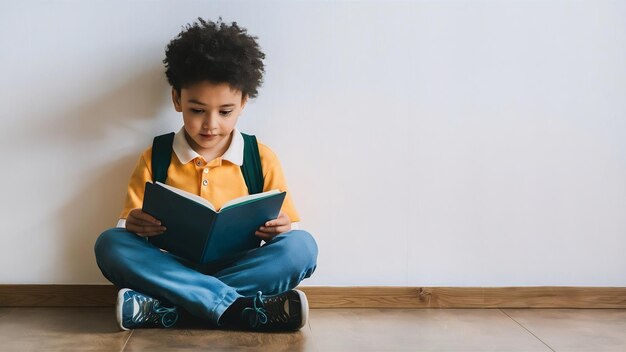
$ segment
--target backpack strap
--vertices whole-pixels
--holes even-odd
[[[172,147],[175,133],[173,132],[167,134],[161,135],[154,138],[152,148],[152,155],[151,160],[152,168],[153,182],[157,182],[165,183],[167,176],[167,171],[171,161],[172,153]]]
[[[244,152],[243,165],[240,167],[250,194],[263,193],[264,180],[257,139],[254,135],[249,135],[242,133],[241,134],[244,140]]]

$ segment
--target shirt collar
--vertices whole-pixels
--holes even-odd
[[[184,127],[182,127],[175,135],[173,145],[173,149],[176,155],[183,165],[197,158],[202,158],[202,156],[192,149],[185,137]],[[221,156],[222,160],[227,160],[236,165],[242,166],[243,162],[244,142],[241,133],[235,128],[233,131],[233,137],[229,146],[225,153]],[[208,162],[211,160],[205,160]]]

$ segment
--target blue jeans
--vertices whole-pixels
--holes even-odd
[[[219,318],[237,298],[254,296],[258,290],[267,295],[279,294],[294,288],[305,278],[310,277],[315,270],[318,250],[314,238],[306,231],[294,230],[281,234],[259,248],[254,249],[235,259],[203,266],[196,265],[182,258],[161,250],[143,238],[122,228],[112,228],[101,234],[94,245],[97,264],[104,276],[118,287],[132,289],[162,301],[164,305],[175,306],[202,320],[218,325]]]

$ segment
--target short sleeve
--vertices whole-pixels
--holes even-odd
[[[300,222],[300,217],[296,209],[290,192],[280,163],[276,154],[267,146],[261,143],[258,143],[264,178],[264,184],[263,191],[268,191],[274,189],[287,192],[281,211],[287,214],[292,222]]]
[[[150,148],[144,152],[138,160],[130,178],[128,186],[123,210],[120,215],[120,219],[126,219],[131,210],[133,209],[142,207],[145,188],[145,183],[152,180],[151,161],[150,163],[151,158],[152,148]]]

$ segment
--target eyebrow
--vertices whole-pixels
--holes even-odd
[[[193,99],[189,99],[188,102],[190,103],[194,103],[200,105],[206,106],[207,105],[197,100]],[[228,103],[230,104],[224,104],[219,107],[233,107],[236,105],[232,103]]]

